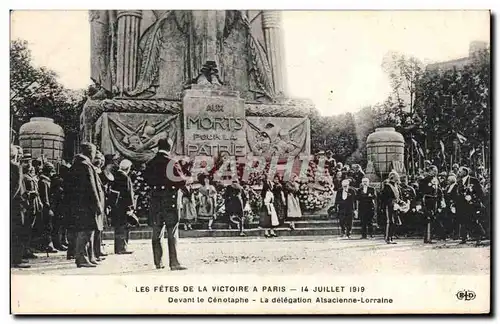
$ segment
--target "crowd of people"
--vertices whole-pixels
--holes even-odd
[[[75,260],[77,267],[96,267],[107,257],[102,240],[102,233],[105,226],[114,228],[114,254],[130,254],[129,246],[130,228],[138,226],[136,189],[130,175],[133,165],[131,161],[112,155],[103,156],[92,143],[82,143],[79,154],[75,156],[71,164],[63,163],[56,166],[41,159],[33,159],[18,146],[11,146],[11,202],[12,242],[11,265],[17,268],[30,268],[29,259],[37,258],[36,252],[52,253],[65,252],[68,260]],[[385,229],[385,242],[395,244],[395,239],[401,236],[423,235],[425,244],[437,239],[459,238],[463,244],[470,238],[478,242],[489,237],[489,186],[483,169],[479,168],[474,175],[468,167],[454,165],[451,171],[438,173],[438,169],[427,161],[424,169],[416,177],[410,178],[393,170],[378,188],[371,186],[360,165],[345,165],[334,160],[331,151],[317,153],[316,159],[324,158],[327,181],[334,192],[328,212],[329,217],[338,217],[342,236],[351,237],[353,219],[360,219],[362,240],[374,236],[376,227]],[[245,219],[252,215],[257,217],[265,237],[277,237],[276,229],[285,224],[294,231],[296,222],[303,217],[303,207],[299,199],[300,178],[295,174],[285,181],[279,173],[271,175],[261,174],[258,190],[237,177],[223,185],[213,180],[218,162],[211,172],[199,173],[195,180],[191,175],[191,165],[171,157],[170,150],[172,145],[169,140],[160,139],[156,156],[142,168],[148,191],[147,199],[148,223],[153,228],[152,239],[154,262],[158,269],[164,268],[164,238],[166,233],[168,244],[169,267],[173,270],[184,270],[177,257],[178,226],[191,231],[195,222],[205,222],[207,230],[212,230],[213,222],[222,215],[230,228],[237,227],[240,236],[245,236]],[[168,177],[167,166],[173,161],[174,177]]]
[[[378,188],[370,187],[370,181],[364,174],[359,165],[354,165],[350,168],[336,162],[331,158],[327,158],[327,168],[331,174],[335,175],[332,182],[336,192],[333,205],[328,212],[331,217],[338,217],[342,235],[350,238],[353,218],[360,218],[362,238],[373,235],[374,225],[385,229],[385,241],[389,244],[395,244],[394,239],[403,236],[424,236],[424,243],[431,243],[435,240],[459,239],[461,244],[465,244],[470,238],[478,243],[490,237],[490,193],[488,177],[483,167],[478,167],[475,172],[465,166],[453,165],[450,171],[438,172],[438,168],[429,161],[424,161],[424,167],[414,178],[399,174],[393,170]]]
[[[123,159],[119,164],[118,169],[111,171],[114,161],[107,161],[93,144],[85,143],[81,147],[81,154],[76,155],[71,165],[61,164],[56,167],[51,163],[40,159],[34,159],[28,154],[24,154],[20,146],[11,146],[10,162],[11,176],[11,222],[12,226],[11,265],[17,268],[29,268],[29,259],[37,259],[36,251],[50,254],[66,251],[68,261],[74,259],[78,267],[95,267],[107,257],[103,247],[102,232],[105,226],[113,226],[115,233],[114,254],[131,254],[128,250],[129,228],[139,223],[134,213],[134,192],[128,174],[133,163]]]

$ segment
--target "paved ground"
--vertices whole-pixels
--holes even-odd
[[[331,237],[280,237],[272,239],[258,238],[207,238],[181,239],[179,246],[180,261],[190,270],[175,273],[242,273],[291,274],[295,273],[310,274],[321,272],[336,273],[343,275],[358,274],[391,274],[398,275],[443,274],[470,275],[489,274],[490,264],[490,246],[476,246],[472,243],[458,246],[458,241],[441,242],[431,245],[424,245],[420,239],[400,239],[397,245],[386,245],[381,237],[367,240],[349,239]],[[45,254],[39,254],[39,258],[31,261],[32,269],[12,269],[12,275],[33,274],[60,275],[91,274],[137,274],[159,272],[154,269],[150,241],[144,240],[132,240],[129,248],[135,252],[131,255],[110,255],[96,268],[77,268],[73,261],[67,261],[64,253],[52,254],[47,258]],[[105,241],[107,250],[112,251],[112,241]],[[172,273],[168,270],[164,270],[167,275]]]

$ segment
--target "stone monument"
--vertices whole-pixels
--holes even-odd
[[[235,156],[248,154],[289,156],[310,153],[310,126],[308,117],[312,107],[311,101],[288,98],[287,93],[280,11],[240,11],[236,10],[212,11],[131,10],[90,11],[91,39],[91,76],[99,91],[87,101],[81,115],[82,139],[96,143],[104,154],[118,154],[137,163],[144,163],[154,156],[158,139],[164,137],[173,140],[175,153],[181,155],[200,155],[215,156],[223,151]]]

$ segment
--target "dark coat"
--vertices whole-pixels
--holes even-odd
[[[182,188],[185,184],[184,176],[181,168],[178,162],[173,159],[166,152],[160,151],[147,163],[144,176],[147,184],[151,187],[149,217],[148,222],[150,226],[157,226],[166,223],[168,227],[178,224],[180,215],[178,211],[177,200],[178,190]],[[171,172],[174,177],[168,176],[167,172]]]
[[[357,195],[356,199],[357,199],[360,212],[363,211],[370,211],[374,212],[375,210],[375,201],[377,197],[376,193],[375,188],[371,187],[367,187],[367,192],[365,193],[363,192],[363,188],[359,188],[357,191]]]
[[[243,216],[244,207],[246,203],[247,199],[246,195],[242,187],[238,184],[232,184],[226,188],[224,193],[224,197],[226,213],[228,216],[232,215]]]
[[[452,206],[456,206],[458,198],[458,187],[459,187],[458,183],[455,183],[451,190],[450,189],[451,185],[448,185],[444,192],[444,196],[447,208],[449,209]]]
[[[482,188],[478,179],[469,176],[464,183],[462,179],[458,179],[458,183],[457,210],[458,216],[462,219],[477,219],[477,212],[481,210],[484,206],[484,192]],[[470,196],[471,199],[468,201],[466,196]]]
[[[348,188],[347,193],[347,198],[344,200],[342,196],[343,190],[342,188],[337,191],[337,193],[335,199],[335,204],[338,208],[339,215],[344,215],[353,214],[353,213],[355,209],[356,195],[356,191],[352,188]]]
[[[44,175],[41,175],[38,182],[38,187],[41,203],[42,201],[42,219],[46,220],[52,218],[54,215],[51,204],[50,194],[50,190],[51,184],[50,178]]]
[[[69,207],[69,211],[66,224],[70,230],[83,231],[94,230],[98,230],[98,216],[101,212],[101,199],[98,187],[97,176],[94,167],[89,160],[82,155],[77,155],[70,169],[64,188],[66,193],[65,200]]]
[[[56,175],[51,179],[50,196],[50,200],[53,212],[55,216],[62,219],[67,212],[65,209],[66,205],[64,203],[64,190],[63,179],[61,175]]]
[[[134,195],[132,182],[129,176],[122,172],[123,171],[119,171],[115,174],[115,178],[110,188],[110,196],[111,216],[112,226],[116,227],[123,226],[127,225],[127,212],[134,210]]]
[[[380,195],[380,200],[381,206],[383,213],[386,217],[386,221],[400,225],[401,221],[398,213],[394,209],[394,204],[398,203],[401,198],[401,193],[397,184],[391,182],[387,182],[383,184],[382,191]]]

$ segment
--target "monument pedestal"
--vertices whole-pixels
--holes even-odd
[[[237,91],[196,86],[183,92],[183,100],[143,99],[121,99],[87,100],[81,115],[81,139],[97,145],[103,154],[118,154],[136,163],[144,163],[154,156],[158,139],[164,137],[172,139],[175,155],[201,155],[216,156],[218,152],[224,150],[235,156],[249,154],[256,156],[265,156],[278,155],[284,157],[310,154],[310,130],[309,115],[313,106],[312,102],[305,100],[286,100],[270,103],[246,102],[240,98]]]

